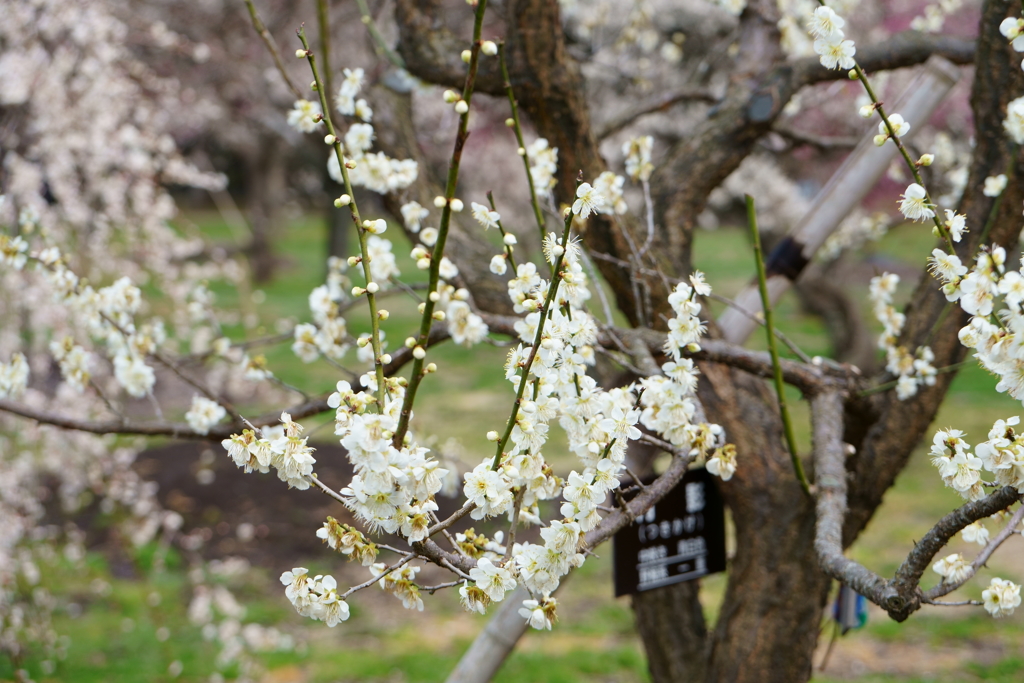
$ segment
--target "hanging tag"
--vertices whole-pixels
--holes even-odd
[[[840,585],[839,593],[833,606],[833,616],[844,636],[851,629],[863,627],[867,620],[866,598],[845,585]]]
[[[615,597],[640,592],[694,579],[726,570],[724,506],[712,476],[703,469],[689,470],[674,489],[633,523],[615,534],[613,544]]]

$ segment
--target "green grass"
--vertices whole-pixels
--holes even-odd
[[[163,571],[152,570],[152,546],[134,555],[139,579],[114,579],[102,556],[91,553],[82,569],[62,563],[44,569],[44,585],[59,597],[54,629],[70,638],[67,655],[52,675],[42,675],[39,652],[30,653],[26,666],[36,681],[166,681],[171,661],[183,663],[182,681],[208,681],[218,648],[186,619],[191,590],[184,561],[172,553]],[[426,613],[405,612],[395,600],[374,588],[352,599],[353,619],[334,630],[295,615],[275,578],[255,569],[235,589],[247,608],[246,620],[275,626],[303,643],[299,650],[258,655],[273,681],[442,681],[487,619],[462,612],[452,591],[426,597]],[[1024,614],[995,622],[978,609],[928,609],[899,625],[873,609],[867,627],[841,638],[821,681],[1019,681],[1024,664]],[[610,547],[605,546],[576,573],[560,595],[559,622],[552,633],[528,633],[496,680],[563,683],[646,680],[645,664],[628,599],[612,599]],[[448,344],[432,350],[430,357],[443,371],[424,380],[413,427],[439,445],[456,438],[469,466],[491,449],[483,434],[502,426],[514,395],[501,372],[505,350],[481,344],[468,352]],[[850,554],[882,574],[891,574],[911,545],[939,517],[960,504],[958,496],[943,486],[921,447]],[[225,327],[235,341],[274,332],[276,320],[309,321],[308,292],[323,282],[326,244],[321,220],[304,216],[292,222],[278,244],[283,263],[276,279],[262,287],[259,322],[248,330],[241,322]],[[936,423],[966,429],[969,440],[982,438],[995,419],[1021,413],[1020,404],[994,392],[995,380],[971,363],[960,372]],[[744,231],[723,229],[697,235],[695,262],[718,292],[731,296],[750,279],[755,269]],[[316,393],[331,389],[341,375],[323,360],[303,365],[285,343],[265,351],[272,370],[282,379]],[[790,296],[777,307],[780,328],[810,354],[828,354],[828,344],[820,320],[803,314]],[[874,248],[879,256],[923,261],[933,240],[924,230],[899,228]],[[392,317],[383,325],[393,349],[419,324],[414,302],[398,295],[385,300]],[[251,290],[212,283],[219,308],[257,311]],[[725,574],[702,581],[706,615],[714,621],[725,590]],[[1020,580],[1021,553],[995,556],[985,573]],[[416,281],[424,277],[408,259],[409,246],[397,230],[389,231],[403,276]],[[335,573],[342,584],[362,581],[366,571],[342,565],[325,555],[315,570]],[[231,233],[217,215],[190,216],[197,230],[212,238],[226,240]],[[795,392],[791,397],[802,448],[810,447],[806,408]],[[560,467],[570,467],[556,435],[545,454]],[[354,333],[369,329],[360,308],[346,316]],[[980,597],[981,584],[974,582],[951,598]],[[96,578],[111,583],[111,593],[100,597],[90,588]],[[0,681],[14,677],[10,663],[0,659]],[[920,662],[919,670],[904,670],[894,666],[901,661]],[[154,636],[162,625],[172,636],[161,644]],[[755,333],[750,345],[763,349],[764,336]],[[915,283],[903,282],[899,294],[905,298]],[[866,299],[866,285],[852,290],[862,300]],[[154,591],[162,597],[157,607],[148,602]],[[956,540],[954,550],[969,550]]]

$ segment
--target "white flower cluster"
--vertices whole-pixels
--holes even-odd
[[[651,158],[653,147],[653,137],[648,135],[630,139],[623,144],[622,152],[625,157],[625,169],[630,178],[635,181],[647,182],[654,168]]]
[[[335,97],[335,105],[340,113],[350,116],[354,115],[366,122],[372,121],[372,110],[364,99],[356,99],[362,88],[365,74],[363,68],[350,69],[346,68],[343,73],[345,77]]]
[[[73,338],[67,335],[60,341],[51,341],[50,350],[54,357],[58,361],[63,379],[71,387],[79,393],[83,392],[90,379],[90,370],[92,363],[92,356],[82,347],[75,344]]]
[[[227,414],[225,408],[215,401],[199,396],[194,396],[190,410],[186,413],[185,418],[190,427],[198,434],[208,434],[209,430],[223,419]]]
[[[984,607],[993,617],[997,618],[1012,615],[1017,607],[1021,605],[1020,586],[1010,581],[996,577],[992,579],[988,588],[982,592]]]
[[[307,437],[301,437],[302,427],[291,419],[289,413],[281,413],[281,426],[261,429],[259,434],[251,430],[244,430],[240,436],[236,434],[222,441],[222,445],[237,466],[248,472],[255,470],[266,474],[272,466],[277,470],[279,479],[287,483],[290,487],[304,490],[309,488],[309,479],[316,461],[312,455],[313,449],[307,445]]]
[[[380,407],[381,412],[371,412],[371,407],[377,408],[377,399],[366,391],[355,392],[347,381],[338,382],[336,392],[329,396],[328,405],[336,410],[335,431],[356,472],[351,483],[341,491],[349,508],[372,532],[399,533],[413,542],[425,539],[433,511],[438,509],[433,497],[442,487],[447,470],[429,455],[429,449],[420,447],[410,440],[410,444],[399,449],[392,444],[392,437],[398,425],[399,414],[404,396],[404,388],[396,381],[388,379],[385,405]],[[363,383],[372,383],[368,375]]]
[[[921,385],[930,386],[934,385],[937,372],[932,363],[934,356],[929,346],[920,346],[913,355],[904,347],[896,344],[905,322],[905,315],[897,310],[892,302],[900,279],[896,274],[886,273],[871,279],[869,293],[875,317],[883,324],[884,329],[878,340],[878,347],[886,352],[886,370],[897,377],[896,393],[899,400],[905,400],[915,395]]]
[[[328,262],[328,274],[326,283],[313,289],[309,296],[309,306],[315,324],[305,323],[296,325],[293,331],[292,352],[305,363],[311,363],[317,360],[320,354],[334,361],[340,361],[351,347],[352,338],[347,329],[347,322],[341,314],[341,306],[348,298],[345,288],[347,281],[344,271],[346,264],[340,259],[333,257]],[[383,244],[375,243],[373,248],[380,256],[383,269],[388,269],[388,255],[394,263],[389,241],[386,249]]]
[[[808,30],[815,39],[813,45],[814,52],[819,55],[821,64],[828,69],[853,69],[856,65],[854,58],[856,51],[853,40],[846,40],[842,28],[846,22],[829,7],[822,6],[815,10],[808,22]]]
[[[911,22],[910,28],[917,31],[938,33],[943,28],[946,18],[960,9],[963,5],[963,0],[939,0],[938,4],[929,4],[925,6],[923,15],[915,17]]]
[[[331,575],[319,575],[309,577],[307,568],[299,567],[283,573],[280,579],[285,588],[286,595],[300,615],[322,621],[331,628],[350,617],[349,605],[337,594],[337,582]]]
[[[550,147],[548,141],[544,138],[539,138],[524,149],[530,160],[530,172],[535,192],[541,197],[550,197],[556,182],[555,175],[557,171],[558,149]]]
[[[1012,48],[1017,52],[1024,52],[1024,20],[1012,17],[1007,17],[1001,23],[999,27],[1000,31],[1011,43]],[[1024,61],[1022,61],[1022,69],[1024,69]]]
[[[970,271],[962,265],[957,257],[935,250],[930,261],[930,269],[943,284],[942,289],[948,301],[958,301],[962,309],[973,317],[959,333],[960,342],[967,347],[975,350],[975,355],[983,367],[1000,377],[996,390],[1008,393],[1016,399],[1024,401],[1024,353],[1021,349],[1021,335],[1024,330],[1024,278],[1019,270],[1009,270],[1006,266],[1006,253],[1002,247],[993,246],[979,252],[974,266]],[[997,297],[1002,297],[1003,307],[996,311]]]
[[[984,483],[981,478],[982,469],[995,475],[994,484],[998,486],[1011,486],[1024,493],[1024,438],[1012,429],[1020,422],[1018,416],[1004,420],[997,420],[988,434],[988,440],[979,444],[970,452],[971,446],[963,439],[964,433],[956,429],[947,429],[936,432],[930,452],[932,462],[937,468],[947,487],[953,488],[967,500],[977,500],[985,496]],[[987,538],[987,531],[982,528],[983,533]]]
[[[371,124],[372,110],[363,99],[355,99],[362,87],[364,76],[363,69],[344,69],[345,77],[334,101],[340,113],[359,117],[364,122],[351,125],[344,136],[345,161],[349,169],[349,180],[353,186],[364,187],[381,195],[408,188],[418,178],[418,166],[415,160],[402,160],[392,159],[382,152],[370,152],[375,134]],[[337,156],[332,148],[327,164],[330,177],[339,183],[344,182]]]
[[[29,368],[25,356],[21,353],[13,353],[9,363],[0,363],[0,398],[15,398],[22,394],[26,389],[29,376]]]
[[[1004,128],[1009,136],[1016,144],[1020,145],[1024,144],[1024,97],[1018,97],[1008,103],[1007,110],[1007,116],[1004,122]]]
[[[323,126],[321,105],[317,102],[301,99],[294,102],[293,108],[288,114],[287,123],[300,132],[305,133],[311,133]]]

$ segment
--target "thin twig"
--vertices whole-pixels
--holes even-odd
[[[245,0],[251,19],[253,26],[264,42],[273,59],[278,71],[281,75],[285,83],[297,99],[304,99],[302,92],[295,85],[286,71],[275,41],[273,37],[260,18],[255,8],[252,0]]]
[[[774,380],[784,432],[794,472],[804,492],[810,497],[810,487],[798,454],[792,423],[785,397],[785,388],[776,343],[771,302],[767,286],[767,278],[763,258],[753,196],[745,195],[748,224],[753,240],[760,293],[763,307],[769,350],[772,360]]]

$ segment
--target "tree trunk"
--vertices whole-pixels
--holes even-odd
[[[637,628],[648,658],[648,666],[653,682],[668,681],[687,682],[704,680],[706,669],[706,653],[707,631],[701,603],[699,599],[699,581],[690,581],[639,593],[633,596],[632,602]]]

